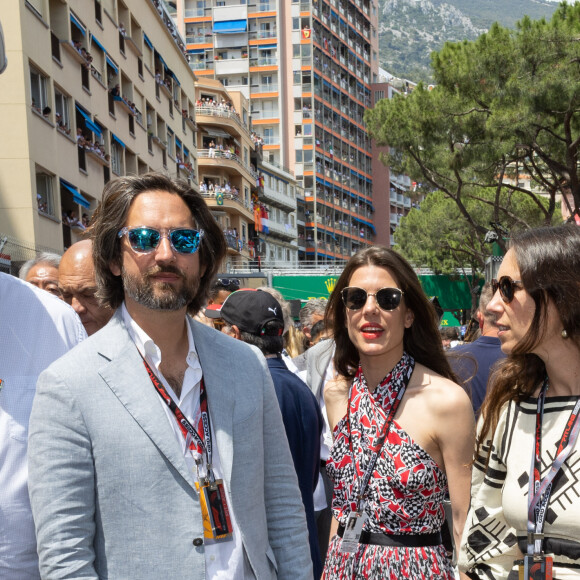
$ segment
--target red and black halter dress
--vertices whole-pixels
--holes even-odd
[[[408,435],[394,420],[367,487],[364,510],[369,517],[362,531],[390,535],[420,535],[440,532],[444,517],[443,501],[447,490],[447,479],[431,456]],[[335,430],[335,438],[327,465],[327,474],[334,483],[333,514],[343,527],[349,515],[356,508],[356,498],[362,475],[365,471],[371,455],[370,447],[382,431],[389,411],[400,389],[409,379],[414,366],[413,358],[405,354],[371,395],[360,366],[351,388],[349,414],[340,421]],[[356,553],[341,553],[341,538],[335,535],[329,547],[324,572],[324,580],[353,579],[377,579],[399,580],[406,577],[415,580],[455,580],[453,568],[443,545],[414,547],[365,544],[359,544]]]

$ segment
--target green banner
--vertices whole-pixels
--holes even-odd
[[[443,310],[455,311],[460,310],[470,310],[472,305],[470,286],[467,280],[463,278],[457,279],[451,279],[447,276],[441,275],[418,276],[423,288],[428,297],[436,296]],[[335,286],[339,276],[272,276],[272,286],[280,292],[286,300],[297,300],[306,301],[312,298],[328,298]]]
[[[324,298],[328,299],[338,279],[338,276],[272,276],[272,286],[280,292],[286,300],[293,300],[298,299],[302,301],[306,301],[313,298]]]

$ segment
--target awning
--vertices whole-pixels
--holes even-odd
[[[176,137],[175,138],[175,142],[176,146],[178,149],[182,149],[182,144],[180,140]]]
[[[273,44],[269,44],[259,45],[257,46],[258,50],[264,50],[268,49],[277,48],[277,43],[271,43]]]
[[[461,324],[457,318],[450,312],[444,312],[444,313],[441,319],[440,324],[441,327],[457,327],[461,326]]]
[[[82,34],[84,36],[86,33],[86,29],[77,18],[71,10],[70,15],[70,19],[71,21],[77,28]]]
[[[106,61],[113,69],[116,75],[118,75],[119,71],[117,66],[108,55],[108,54],[105,55]]]
[[[169,71],[169,72],[171,76],[177,84],[177,85],[181,86],[179,81],[177,77],[173,71]]]
[[[189,157],[189,150],[185,147],[183,147],[184,160],[187,161]]]
[[[75,105],[77,110],[85,120],[85,125],[87,129],[88,129],[100,137],[102,136],[102,131],[100,127],[93,122],[89,115],[82,110],[79,105]]]
[[[159,60],[162,64],[165,70],[168,70],[168,67],[161,55],[156,49],[155,51],[155,55]]]
[[[232,20],[228,21],[214,22],[213,29],[213,33],[238,33],[247,31],[247,22],[246,18],[241,20]]]
[[[150,40],[146,34],[143,35],[145,36],[143,36],[145,44],[152,50],[154,50],[153,44],[152,44]]]
[[[200,54],[205,52],[205,49],[201,48],[202,49],[192,49],[187,51],[189,55],[190,54]]]
[[[216,137],[231,138],[231,135],[228,133],[219,129],[215,129],[211,128],[213,129],[205,129],[205,130],[210,137]]]
[[[104,47],[97,39],[94,35],[91,35],[91,43],[96,45],[97,46],[106,54],[107,51],[106,50]]]
[[[61,178],[60,180],[61,185],[70,192],[73,196],[73,200],[78,204],[88,209],[90,208],[90,204],[75,187],[70,184]]]
[[[125,148],[126,147],[123,141],[118,138],[117,136],[112,133],[111,135],[113,140],[118,143],[121,147]]]

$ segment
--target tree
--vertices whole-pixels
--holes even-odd
[[[436,274],[463,275],[475,290],[484,271],[486,259],[490,254],[490,242],[476,232],[466,220],[461,219],[461,214],[456,202],[443,192],[437,191],[428,195],[419,208],[413,208],[402,220],[394,235],[398,251],[415,265],[432,269]],[[505,225],[508,230],[512,228],[516,219],[523,219],[532,227],[542,224],[544,214],[528,196],[519,192],[505,192],[499,203],[507,209]],[[488,203],[483,203],[478,198],[469,198],[466,202],[466,209],[478,223],[493,221],[493,192],[484,191],[478,196]],[[476,293],[472,292],[475,309]],[[472,277],[467,276],[467,271],[471,271]]]
[[[432,65],[437,85],[430,91],[421,84],[409,95],[381,101],[364,116],[371,135],[379,145],[391,147],[384,161],[399,173],[406,173],[424,185],[423,192],[439,190],[455,203],[460,216],[480,239],[490,230],[489,221],[516,229],[532,227],[527,220],[504,204],[515,193],[527,196],[543,216],[543,223],[553,223],[557,194],[571,193],[573,201],[572,213],[580,210],[580,177],[578,163],[578,149],[580,145],[580,2],[570,6],[562,2],[549,22],[524,18],[513,31],[496,24],[474,42],[447,43],[442,50],[432,55]],[[484,222],[471,209],[470,199],[492,208],[492,219],[484,212]],[[523,187],[518,177],[523,173],[531,177],[530,187]],[[545,203],[540,193],[547,194],[549,202]],[[498,241],[505,251],[505,244],[501,237]]]

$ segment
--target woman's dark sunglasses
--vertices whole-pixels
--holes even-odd
[[[369,293],[364,289],[356,287],[347,287],[342,290],[341,294],[344,305],[351,310],[358,310],[364,307],[369,296],[374,296],[379,307],[383,310],[388,311],[393,310],[399,306],[404,291],[397,288],[383,288],[374,293]]]
[[[514,280],[507,276],[503,276],[498,280],[494,278],[491,282],[492,290],[494,295],[499,290],[501,298],[504,303],[509,304],[513,300],[515,291],[517,289],[523,289],[522,281],[518,280]]]
[[[124,227],[118,233],[118,237],[121,238],[126,235],[130,245],[133,250],[138,253],[150,253],[158,247],[163,237],[168,239],[172,248],[178,253],[183,254],[194,254],[199,248],[204,232],[186,228],[174,228],[167,230],[167,233],[163,234],[158,230],[154,228],[143,226],[132,228]]]

